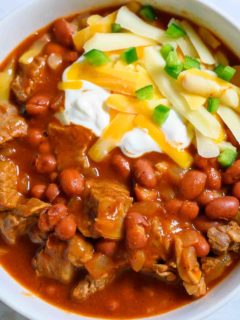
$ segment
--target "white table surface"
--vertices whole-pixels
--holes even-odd
[[[228,319],[235,320],[240,320],[240,295],[234,298],[231,302],[224,306],[212,315],[204,320],[224,320]],[[240,0],[204,0],[206,3],[210,1],[223,8],[228,13],[232,16],[234,20],[238,21],[240,24]],[[13,10],[26,3],[32,0],[0,0],[0,19],[1,19],[8,14]],[[16,313],[6,306],[0,302],[0,320],[28,320]]]

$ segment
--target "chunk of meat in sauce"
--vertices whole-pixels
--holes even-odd
[[[34,93],[36,91],[42,86],[46,78],[47,56],[39,56],[34,59],[30,64],[20,64],[18,72],[11,85],[12,92],[13,92],[16,98],[19,103],[26,102]]]
[[[165,282],[169,283],[173,283],[177,281],[178,279],[176,268],[173,268],[173,267],[166,264],[155,264],[150,270],[146,269],[146,272],[150,272],[153,275],[158,279]],[[144,271],[145,273],[145,270]]]
[[[195,248],[191,245],[186,245],[182,237],[178,235],[175,239],[175,247],[176,261],[179,275],[183,281],[184,286],[189,295],[192,295],[196,297],[199,297],[205,294],[207,289],[206,284],[203,277],[202,278],[202,273],[198,262]]]
[[[49,136],[57,158],[57,165],[59,170],[62,170],[66,168],[77,166],[84,168],[89,168],[89,163],[86,154],[87,149],[93,140],[94,136],[89,130],[79,126],[69,125],[71,126],[64,126],[57,123],[53,122],[49,124],[48,130]]]
[[[226,252],[231,251],[239,252],[240,248],[240,226],[235,221],[231,221],[226,225],[220,225],[209,229],[207,234],[212,251],[216,254],[219,255]]]
[[[67,254],[69,260],[73,265],[77,267],[81,267],[94,256],[93,255],[94,250],[92,245],[83,238],[80,234],[76,234],[69,242],[69,244]]]
[[[225,253],[220,256],[216,257],[206,257],[201,259],[201,263],[203,272],[207,283],[209,283],[222,276],[223,274],[233,261],[231,255],[227,253]]]
[[[20,198],[20,196],[17,190],[17,184],[18,180],[17,173],[17,166],[11,161],[8,160],[4,161],[0,161],[0,209],[3,209],[2,210],[15,208]]]
[[[128,189],[123,185],[111,180],[106,180],[90,179],[86,182],[85,189],[83,196],[84,210],[88,214],[89,220],[92,226],[92,232],[95,237],[102,237],[110,239],[121,239],[123,234],[123,227],[124,219],[129,208],[132,202],[132,198],[130,198]]]
[[[27,126],[28,128],[26,121],[19,114],[17,109],[14,105],[7,103],[0,102],[0,115],[1,119],[0,128],[0,144],[2,144],[15,138],[22,137],[26,135],[27,133]]]
[[[98,291],[100,291],[106,288],[110,283],[114,281],[115,277],[116,276],[112,273],[110,274],[106,274],[101,277],[97,279],[93,279],[91,276],[87,275],[86,278],[79,282],[79,284],[74,288],[72,296],[74,299],[80,301],[85,300]]]
[[[66,243],[56,239],[55,237],[49,237],[44,248],[37,254],[32,263],[37,275],[57,280],[65,284],[69,283],[73,280],[75,273],[75,268],[72,264],[68,259],[66,254],[68,245]]]
[[[24,204],[20,204],[13,210],[14,214],[18,216],[27,217],[36,215],[40,215],[40,214],[45,212],[50,206],[51,205],[47,203],[40,200],[36,198],[30,198]]]
[[[12,245],[16,244],[18,238],[28,233],[29,230],[36,221],[36,217],[23,218],[25,217],[15,216],[14,214],[10,213],[1,213],[0,216],[0,233],[2,237],[8,244]]]

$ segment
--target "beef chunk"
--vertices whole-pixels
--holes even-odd
[[[33,260],[33,266],[38,276],[42,276],[54,279],[59,281],[65,284],[67,284],[71,282],[75,274],[75,268],[68,259],[66,254],[67,250],[67,243],[61,241],[54,237],[50,237],[47,241],[46,245],[36,256]]]
[[[0,116],[1,120],[0,125],[0,144],[2,144],[14,138],[25,136],[27,133],[27,125],[24,119],[20,116],[19,117],[18,111],[16,107],[10,104],[6,103],[1,103],[0,106]]]
[[[73,166],[79,166],[84,168],[89,167],[89,163],[86,154],[87,149],[92,141],[94,136],[88,129],[78,126],[72,125],[68,126],[64,126],[60,124],[56,123],[50,123],[48,128],[49,134],[57,159],[58,169],[62,170],[65,168]]]
[[[94,279],[88,275],[84,280],[80,281],[76,288],[73,291],[73,298],[79,301],[87,299],[90,296],[97,292],[102,290],[110,284],[115,278],[114,274],[106,274],[98,279]]]
[[[28,235],[32,243],[39,244],[43,245],[46,241],[48,236],[48,234],[39,230],[37,223],[30,228]]]
[[[79,267],[83,266],[83,264],[90,260],[93,256],[93,246],[82,237],[81,235],[77,234],[69,241],[68,254],[68,258],[74,266]]]
[[[17,168],[15,164],[11,161],[0,161],[0,210],[3,210],[15,208],[19,200],[20,195],[19,194],[17,190]]]
[[[151,269],[146,271],[151,273],[156,277],[162,281],[169,283],[175,282],[177,279],[176,270],[166,264],[154,264]]]
[[[233,261],[231,256],[227,253],[225,253],[220,256],[216,257],[206,257],[201,259],[202,265],[202,269],[207,283],[209,283],[220,277],[232,263]]]
[[[21,64],[18,71],[16,76],[12,83],[11,88],[15,96],[19,102],[26,102],[43,83],[46,77],[46,69],[47,65],[46,60],[47,60],[47,56],[42,57],[40,56],[34,59],[30,64]]]
[[[86,182],[85,189],[83,197],[84,205],[84,209],[88,216],[89,217],[93,235],[96,237],[101,236],[105,238],[112,239],[120,239],[122,236],[124,219],[128,210],[132,203],[132,198],[130,198],[128,189],[123,185],[110,180],[91,179]]]
[[[21,236],[27,234],[29,230],[34,223],[36,223],[36,219],[34,217],[26,218],[22,217],[18,217],[11,213],[1,213],[0,216],[0,231],[1,235],[6,242],[11,245],[15,244],[17,239]]]
[[[195,284],[191,283],[183,282],[183,286],[184,286],[187,292],[190,296],[193,296],[197,298],[203,296],[207,293],[207,289],[205,280],[202,276],[199,282],[200,283]]]
[[[50,206],[50,204],[48,203],[46,203],[36,198],[31,198],[27,200],[26,203],[18,205],[14,211],[13,211],[15,215],[19,216],[26,217],[37,215],[46,211]]]
[[[215,227],[213,227],[209,229],[207,234],[211,248],[213,252],[219,255],[228,251],[232,251],[239,252],[240,248],[240,226],[235,221],[231,221],[226,225],[222,225]]]

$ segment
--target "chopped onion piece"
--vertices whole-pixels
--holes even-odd
[[[36,56],[40,54],[44,47],[50,40],[49,36],[47,35],[44,36],[36,41],[19,59],[19,62],[23,64],[29,64],[33,61]]]
[[[129,48],[130,44],[132,47],[147,46],[154,45],[155,42],[149,39],[138,36],[131,33],[96,33],[94,36],[85,43],[83,49],[84,47],[85,52],[89,52],[91,50],[95,49],[103,51],[113,51],[118,50],[125,49]]]
[[[190,24],[186,21],[182,21],[181,24],[188,36],[196,50],[197,51],[200,58],[203,63],[210,65],[216,64],[216,62],[211,52]]]
[[[233,110],[229,108],[224,106],[220,106],[217,112],[223,121],[230,130],[238,142],[239,144],[240,142],[240,116]]]
[[[124,6],[119,9],[116,20],[116,23],[120,24],[124,29],[128,30],[137,35],[154,40],[160,43],[164,34],[164,30],[161,29],[157,27],[155,27],[149,24],[144,21],[131,11],[125,6]],[[130,42],[129,45],[133,46]]]
[[[3,71],[0,72],[0,101],[8,101],[10,92],[10,85],[13,79],[14,75],[14,60],[12,60],[6,67]]]
[[[199,155],[205,158],[210,158],[217,157],[220,153],[219,146],[211,139],[202,135],[197,129],[196,131],[196,136],[197,150]]]
[[[159,53],[158,47],[150,47],[144,49],[144,60],[146,68],[160,91],[170,102],[175,110],[181,114],[184,117],[197,129],[204,135],[210,138],[215,139],[220,139],[222,136],[222,129],[220,124],[215,117],[210,114],[203,106],[199,107],[196,111],[192,111],[187,102],[181,94],[177,86],[176,82],[169,77],[164,71],[165,65],[165,61]]]

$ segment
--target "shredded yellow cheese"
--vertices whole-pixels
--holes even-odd
[[[76,81],[60,82],[58,84],[58,89],[61,90],[65,91],[66,90],[77,90],[81,89],[83,85],[82,81],[78,80]]]
[[[80,79],[84,80],[89,81],[104,88],[114,92],[128,95],[135,96],[136,89],[137,90],[152,83],[151,80],[147,74],[129,70],[128,68],[120,68],[114,67],[110,64],[105,65],[100,67],[96,67],[84,62],[79,64],[79,62],[72,65],[69,69],[66,75],[68,81],[75,81]]]
[[[94,24],[91,20],[91,22],[92,22],[90,26],[81,30],[76,33],[73,39],[76,49],[80,51],[83,47],[86,41],[90,39],[96,33],[106,33],[111,32],[111,26],[113,22],[114,24],[116,17],[116,12],[113,13],[101,19],[97,19]]]
[[[137,115],[135,119],[134,120],[134,124],[143,129],[147,129],[149,134],[152,138],[159,146],[163,152],[167,154],[170,158],[183,168],[188,168],[192,165],[193,159],[189,152],[185,150],[180,150],[170,144],[167,140],[164,134],[161,129],[157,126],[148,118],[143,115]]]
[[[120,142],[125,133],[133,129],[133,121],[135,117],[135,115],[126,114],[122,113],[118,113],[111,122],[108,127],[106,127],[102,135],[98,140],[90,149],[88,153],[88,154],[93,161],[97,162],[101,162],[108,154],[110,152],[119,145]]]
[[[152,113],[152,108],[150,108],[148,102],[143,100],[139,100],[135,98],[118,94],[112,94],[108,99],[105,104],[110,108],[118,111],[119,112],[127,113],[132,114],[139,114],[139,113],[150,116]]]
[[[14,75],[14,61],[12,60],[7,66],[4,71],[0,72],[0,101],[8,101],[10,92],[10,85],[13,79]]]

